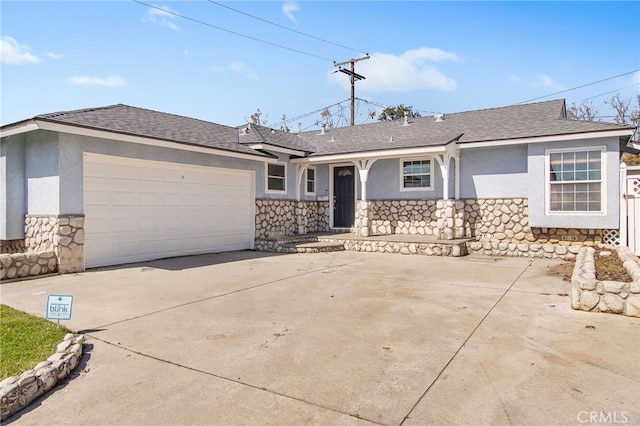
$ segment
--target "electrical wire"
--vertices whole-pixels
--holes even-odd
[[[365,51],[340,44],[296,30],[273,22],[245,12],[239,10],[223,4],[212,0],[207,0],[211,3],[249,17],[269,24],[277,27],[306,37],[342,48],[360,53]]]
[[[140,0],[131,0],[134,2],[163,12],[203,25],[222,31],[241,37],[286,50],[308,56],[323,60],[332,61],[328,58],[317,55],[299,50],[275,43],[270,42],[254,37],[217,26],[201,20],[189,17],[185,15],[150,4],[144,2]]]
[[[631,74],[640,71],[640,69],[635,69],[635,70],[597,81],[585,84],[579,86],[564,90],[552,93],[551,94],[535,98],[513,104],[514,105],[518,105],[527,103],[542,99],[564,93],[586,87],[617,78]]]
[[[607,92],[597,95],[586,98],[579,101],[577,102],[582,102],[610,94],[636,86],[640,85],[640,82],[632,85],[621,88]]]

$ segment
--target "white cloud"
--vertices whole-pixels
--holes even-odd
[[[508,76],[508,77],[510,81],[516,82],[520,82],[521,80],[520,76],[514,73],[513,73]]]
[[[53,52],[47,52],[47,54],[46,54],[49,58],[57,60],[60,59],[64,58],[66,56],[63,54],[61,54]]]
[[[30,52],[30,47],[19,43],[13,38],[5,35],[0,41],[0,59],[2,63],[11,64],[37,63],[42,60]]]
[[[116,87],[125,86],[125,81],[122,77],[118,76],[109,76],[105,78],[98,77],[80,76],[75,76],[70,78],[71,84],[82,85],[92,85],[97,86]]]
[[[447,52],[440,49],[423,47],[418,49],[410,50],[398,56],[390,54],[376,53],[371,55],[371,59],[357,62],[355,68],[357,74],[363,75],[366,79],[358,82],[358,88],[367,92],[404,92],[425,89],[433,89],[450,91],[458,88],[455,80],[447,76],[433,66],[430,62],[457,61],[457,56],[453,53]],[[350,79],[341,73],[336,73],[332,70],[329,75],[331,79],[346,88],[350,87]]]
[[[553,80],[552,78],[545,74],[538,74],[537,79],[533,81],[529,84],[534,87],[539,88],[558,90],[563,90],[564,88],[563,86]]]
[[[247,65],[241,62],[234,62],[230,64],[225,66],[210,66],[209,70],[216,73],[220,72],[224,72],[231,71],[231,72],[243,75],[245,78],[256,81],[259,80],[258,74]]]
[[[296,19],[293,13],[299,10],[299,8],[296,2],[294,1],[286,1],[283,5],[282,11],[292,22],[296,23]]]
[[[143,22],[158,25],[163,26],[172,30],[179,30],[179,28],[173,21],[177,16],[171,13],[173,11],[167,6],[157,6],[161,9],[154,8],[150,8],[144,16],[143,18]]]

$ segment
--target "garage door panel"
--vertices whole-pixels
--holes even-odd
[[[85,260],[88,267],[139,261],[181,255],[251,248],[254,225],[253,173],[249,172],[106,156],[86,153],[84,166],[85,210]]]

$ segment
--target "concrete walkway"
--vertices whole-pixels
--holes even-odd
[[[471,256],[460,258],[409,256],[351,252],[291,255],[238,252],[173,259],[5,284],[0,287],[3,303],[44,317],[48,293],[74,295],[73,319],[64,324],[87,335],[89,347],[81,368],[67,383],[8,421],[16,424],[177,425],[326,425],[349,424],[424,425],[429,424],[508,425],[574,424],[603,423],[604,417],[626,424],[640,424],[640,319],[570,310],[569,286],[559,274],[560,261]]]

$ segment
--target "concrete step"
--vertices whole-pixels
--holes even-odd
[[[284,244],[280,245],[282,252],[297,253],[318,253],[325,252],[344,251],[345,249],[344,243],[336,242],[319,242],[306,242],[292,243]]]

